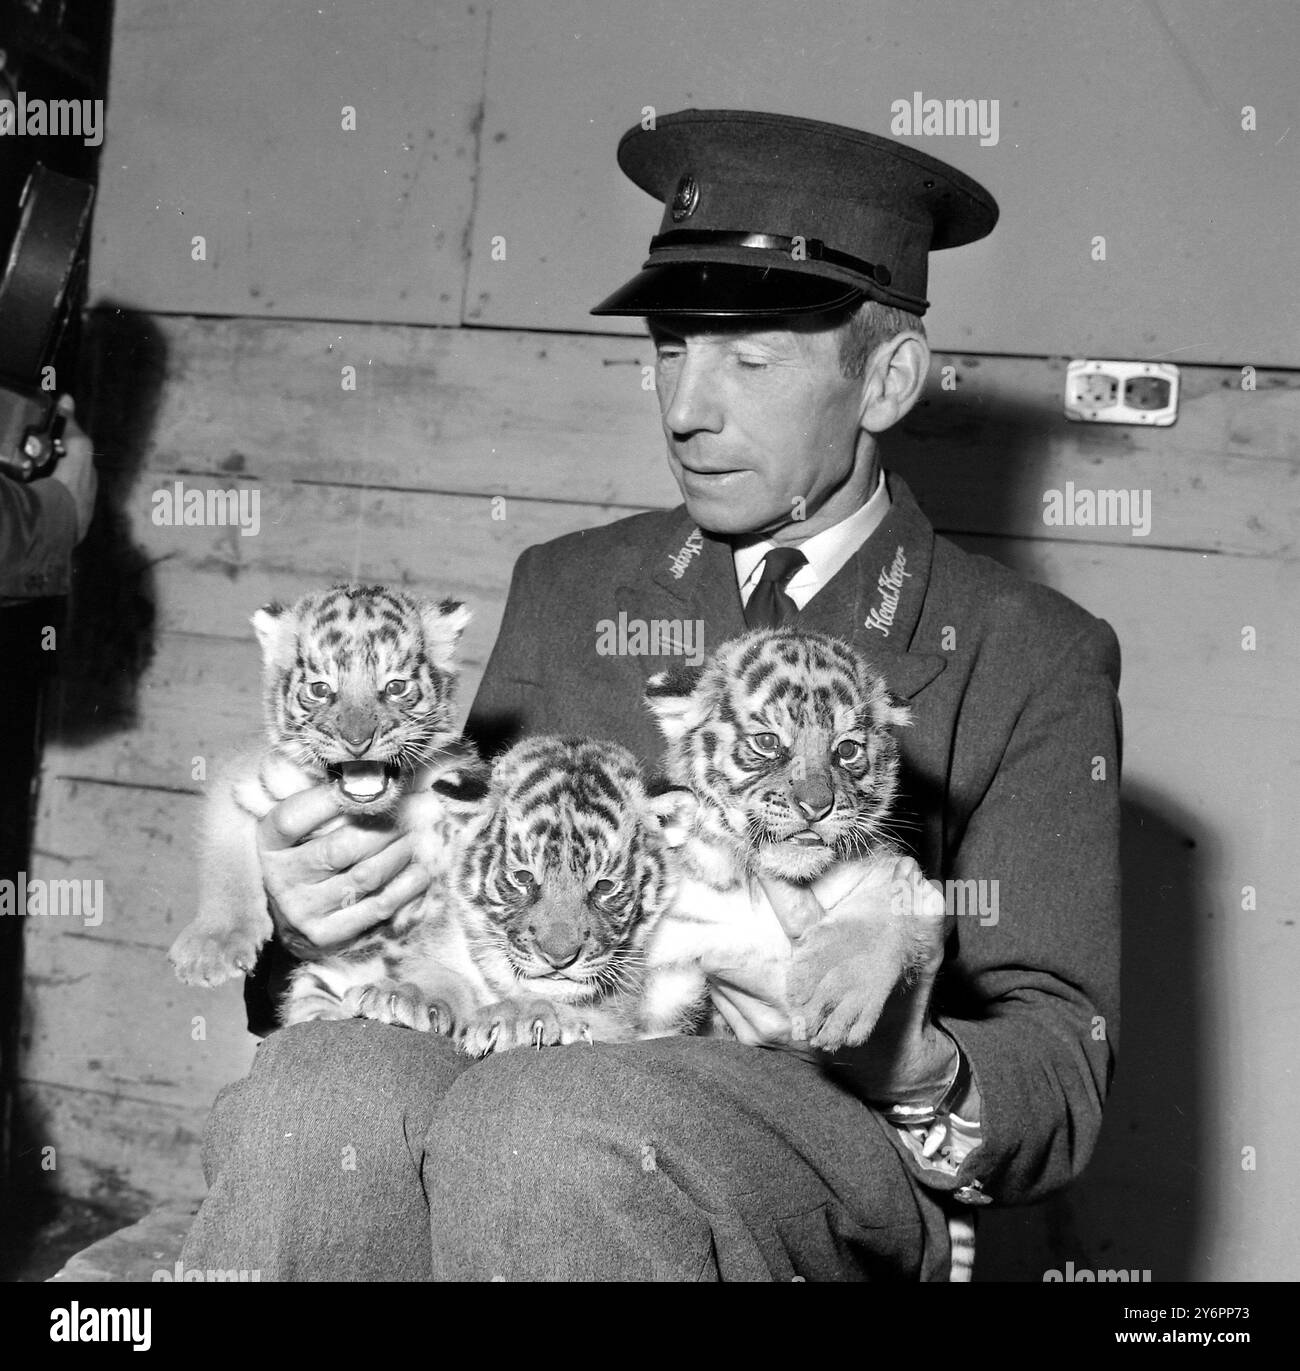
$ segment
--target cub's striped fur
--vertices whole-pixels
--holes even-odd
[[[408,828],[419,841],[418,856],[435,866],[442,858],[442,839],[452,803],[434,787],[480,765],[453,728],[454,650],[470,611],[450,599],[436,605],[381,586],[338,585],[323,593],[308,594],[287,609],[272,603],[251,619],[262,649],[265,728],[269,746],[238,757],[215,778],[201,824],[200,883],[198,915],[176,940],[168,954],[179,978],[191,984],[214,986],[251,969],[272,928],[256,847],[256,825],[276,802],[299,791],[329,781],[337,787],[341,811],[358,823]]]
[[[495,761],[486,798],[461,812],[449,835],[443,878],[434,880],[417,921],[296,972],[287,1010],[289,1019],[359,1016],[452,1034],[473,1056],[522,1046],[637,1037],[646,940],[672,897],[675,877],[669,851],[679,799],[650,800],[633,756],[615,743],[544,736],[524,740]]]

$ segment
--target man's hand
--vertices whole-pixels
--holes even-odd
[[[98,482],[93,460],[93,447],[89,438],[74,421],[73,416],[75,405],[71,395],[61,395],[57,405],[58,412],[67,417],[62,437],[65,454],[55,466],[49,477],[66,486],[73,498],[76,511],[76,541],[80,543],[88,530],[93,514]]]
[[[411,838],[397,830],[378,830],[348,823],[326,834],[309,837],[318,827],[340,813],[340,801],[333,786],[321,785],[291,796],[275,805],[258,825],[258,848],[269,902],[278,938],[297,957],[309,960],[323,955],[392,917],[407,904],[423,896],[430,883],[430,874],[412,858]]]
[[[742,1041],[809,1047],[825,1053],[864,1099],[885,1102],[925,1101],[940,1093],[957,1065],[956,1046],[930,1021],[930,1003],[949,925],[942,896],[927,882],[913,859],[902,856],[884,861],[843,864],[808,889],[765,878],[760,884],[792,945],[785,1004],[774,1004],[741,986],[713,979],[714,1004]]]

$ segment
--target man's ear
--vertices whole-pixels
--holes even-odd
[[[455,649],[466,626],[472,617],[472,612],[462,603],[449,598],[437,603],[423,601],[419,604],[426,647],[431,661],[439,670],[446,671],[452,668]]]
[[[648,797],[648,805],[651,812],[657,819],[667,844],[671,848],[681,847],[689,838],[695,818],[700,808],[699,803],[693,792],[683,787],[675,787]]]
[[[703,719],[703,707],[695,694],[703,673],[703,667],[680,665],[651,676],[647,682],[644,700],[668,743],[676,744]]]
[[[291,664],[297,628],[296,618],[283,606],[275,601],[255,611],[250,620],[261,648],[264,667],[283,669]]]
[[[919,333],[907,330],[880,344],[869,359],[863,382],[859,425],[869,433],[880,433],[896,425],[915,405],[923,393],[931,356],[928,344]]]

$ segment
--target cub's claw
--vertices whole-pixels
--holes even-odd
[[[519,1047],[531,1047],[539,1051],[544,1047],[592,1040],[590,1027],[580,1013],[565,1005],[534,997],[500,1001],[476,1012],[467,1023],[461,1045],[470,1056],[481,1057]]]
[[[349,989],[343,997],[343,1008],[350,1017],[363,1018],[390,1025],[399,1026],[422,1032],[431,1032],[432,1018],[430,1008],[412,987],[402,986],[395,989],[378,983]]]

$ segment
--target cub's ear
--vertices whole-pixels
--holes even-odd
[[[890,701],[884,712],[882,722],[889,726],[898,727],[907,727],[913,723],[913,714],[907,706],[894,702],[891,696]]]
[[[282,668],[291,665],[297,628],[295,617],[283,606],[275,601],[255,611],[250,620],[260,645],[265,666]]]
[[[682,664],[666,671],[657,673],[648,679],[644,699],[646,705],[655,718],[666,740],[671,744],[676,743],[703,720],[704,708],[696,693],[703,675],[703,667]]]
[[[420,602],[421,618],[426,647],[431,661],[438,669],[446,671],[452,668],[454,653],[461,636],[473,613],[462,603],[449,598],[436,603]]]
[[[682,787],[676,787],[648,797],[648,805],[651,812],[657,819],[668,846],[674,848],[681,846],[689,838],[693,824],[700,807],[698,800],[690,790]]]
[[[874,725],[881,728],[910,726],[913,721],[912,712],[900,699],[891,692],[882,678],[869,672],[859,685],[866,690],[871,719]]]

